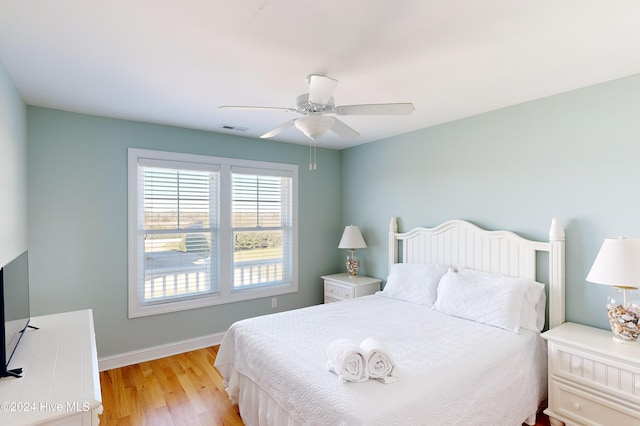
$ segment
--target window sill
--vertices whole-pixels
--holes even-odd
[[[205,307],[269,297],[298,292],[297,282],[278,286],[234,290],[231,294],[223,296],[219,294],[213,294],[209,296],[186,300],[179,300],[170,302],[141,306],[132,303],[129,307],[129,313],[128,318],[136,318]]]

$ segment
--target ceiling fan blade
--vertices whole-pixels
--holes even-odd
[[[332,131],[336,133],[339,136],[346,139],[353,139],[359,136],[359,133],[341,121],[334,117],[334,123],[332,127]]]
[[[332,95],[338,81],[329,77],[321,75],[309,75],[308,80],[310,88],[308,101],[315,104],[325,105],[329,104]]]
[[[277,135],[282,132],[293,126],[296,120],[292,119],[293,120],[288,121],[274,129],[260,136],[260,138],[270,138]]]
[[[412,103],[387,103],[385,104],[371,104],[353,105],[339,106],[334,108],[334,112],[338,115],[407,115],[412,113],[415,109]]]
[[[297,110],[293,108],[277,107],[272,107],[252,106],[220,106],[217,108],[222,109],[247,110],[259,110],[276,111],[293,112],[297,112]]]

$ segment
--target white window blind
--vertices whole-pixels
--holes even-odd
[[[297,165],[284,164],[145,150],[129,148],[129,317],[135,317],[283,294],[297,291]]]
[[[232,168],[232,225],[234,246],[233,251],[233,289],[242,289],[252,286],[266,285],[291,281],[293,256],[292,249],[292,181],[291,176]]]
[[[138,191],[142,227],[139,234],[144,273],[139,280],[139,292],[142,296],[141,304],[163,303],[168,299],[179,299],[218,292],[218,249],[217,226],[218,170],[202,170],[196,165],[178,164],[181,168],[166,168],[166,163],[155,161],[141,161],[139,168],[141,186]]]

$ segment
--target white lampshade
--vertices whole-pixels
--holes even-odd
[[[640,239],[636,239],[618,238],[619,239],[605,239],[586,279],[590,282],[607,285],[625,288],[640,288]]]
[[[335,118],[318,115],[312,115],[300,118],[295,121],[295,126],[300,130],[308,137],[312,140],[315,141],[326,133],[330,129],[332,128],[335,122]]]
[[[339,244],[338,248],[347,249],[351,250],[361,248],[366,248],[367,246],[365,241],[358,227],[353,225],[346,226]]]

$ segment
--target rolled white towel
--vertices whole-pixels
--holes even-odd
[[[384,383],[390,383],[396,381],[397,379],[394,374],[394,370],[395,366],[385,346],[379,341],[372,337],[368,337],[360,345],[367,361],[367,370],[368,376],[372,379],[378,380]]]
[[[361,348],[357,345],[347,339],[337,339],[329,344],[327,350],[328,360],[328,369],[336,374],[341,381],[346,382],[363,382],[368,380],[365,356]]]

